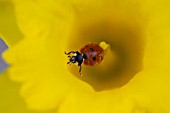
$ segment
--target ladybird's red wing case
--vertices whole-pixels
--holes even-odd
[[[86,59],[84,59],[84,64],[89,66],[93,66],[99,63],[103,60],[104,55],[104,51],[98,44],[94,43],[90,43],[84,46],[84,47],[80,49],[80,53],[86,56]]]

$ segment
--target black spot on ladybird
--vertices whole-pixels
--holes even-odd
[[[83,54],[83,58],[86,59],[87,59],[87,55],[85,54]]]
[[[96,57],[91,58],[93,59],[94,62],[96,59]]]
[[[92,48],[90,48],[90,51],[93,52],[95,50]]]

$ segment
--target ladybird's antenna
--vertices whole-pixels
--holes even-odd
[[[65,52],[66,55],[68,55],[72,53],[77,53],[73,51],[71,51],[67,53]]]

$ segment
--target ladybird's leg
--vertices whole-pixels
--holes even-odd
[[[82,77],[81,73],[82,67],[83,66],[79,65],[80,67],[79,72]]]
[[[70,64],[70,62],[67,62],[67,64]]]
[[[67,65],[68,63],[71,67],[71,62],[67,62]]]

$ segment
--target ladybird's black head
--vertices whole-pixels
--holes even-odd
[[[75,51],[71,51],[68,53],[65,52],[66,56],[67,54],[70,59],[68,60],[71,61],[67,63],[69,64],[71,62],[72,63],[76,63],[77,62],[79,66],[81,65],[83,61],[83,57],[78,51],[74,52]],[[71,53],[73,53],[73,56],[70,56]]]
[[[75,63],[76,63],[76,56],[72,56],[70,59],[70,62]]]
[[[67,53],[65,51],[66,56],[67,54],[70,59],[68,60],[70,61],[66,63],[68,64],[72,63],[76,63],[77,61],[78,65],[79,67],[80,65],[80,70],[79,71],[81,75],[81,65],[83,61],[83,57],[78,51],[74,52],[75,51],[71,51]],[[70,56],[71,53],[73,53],[73,56]]]

